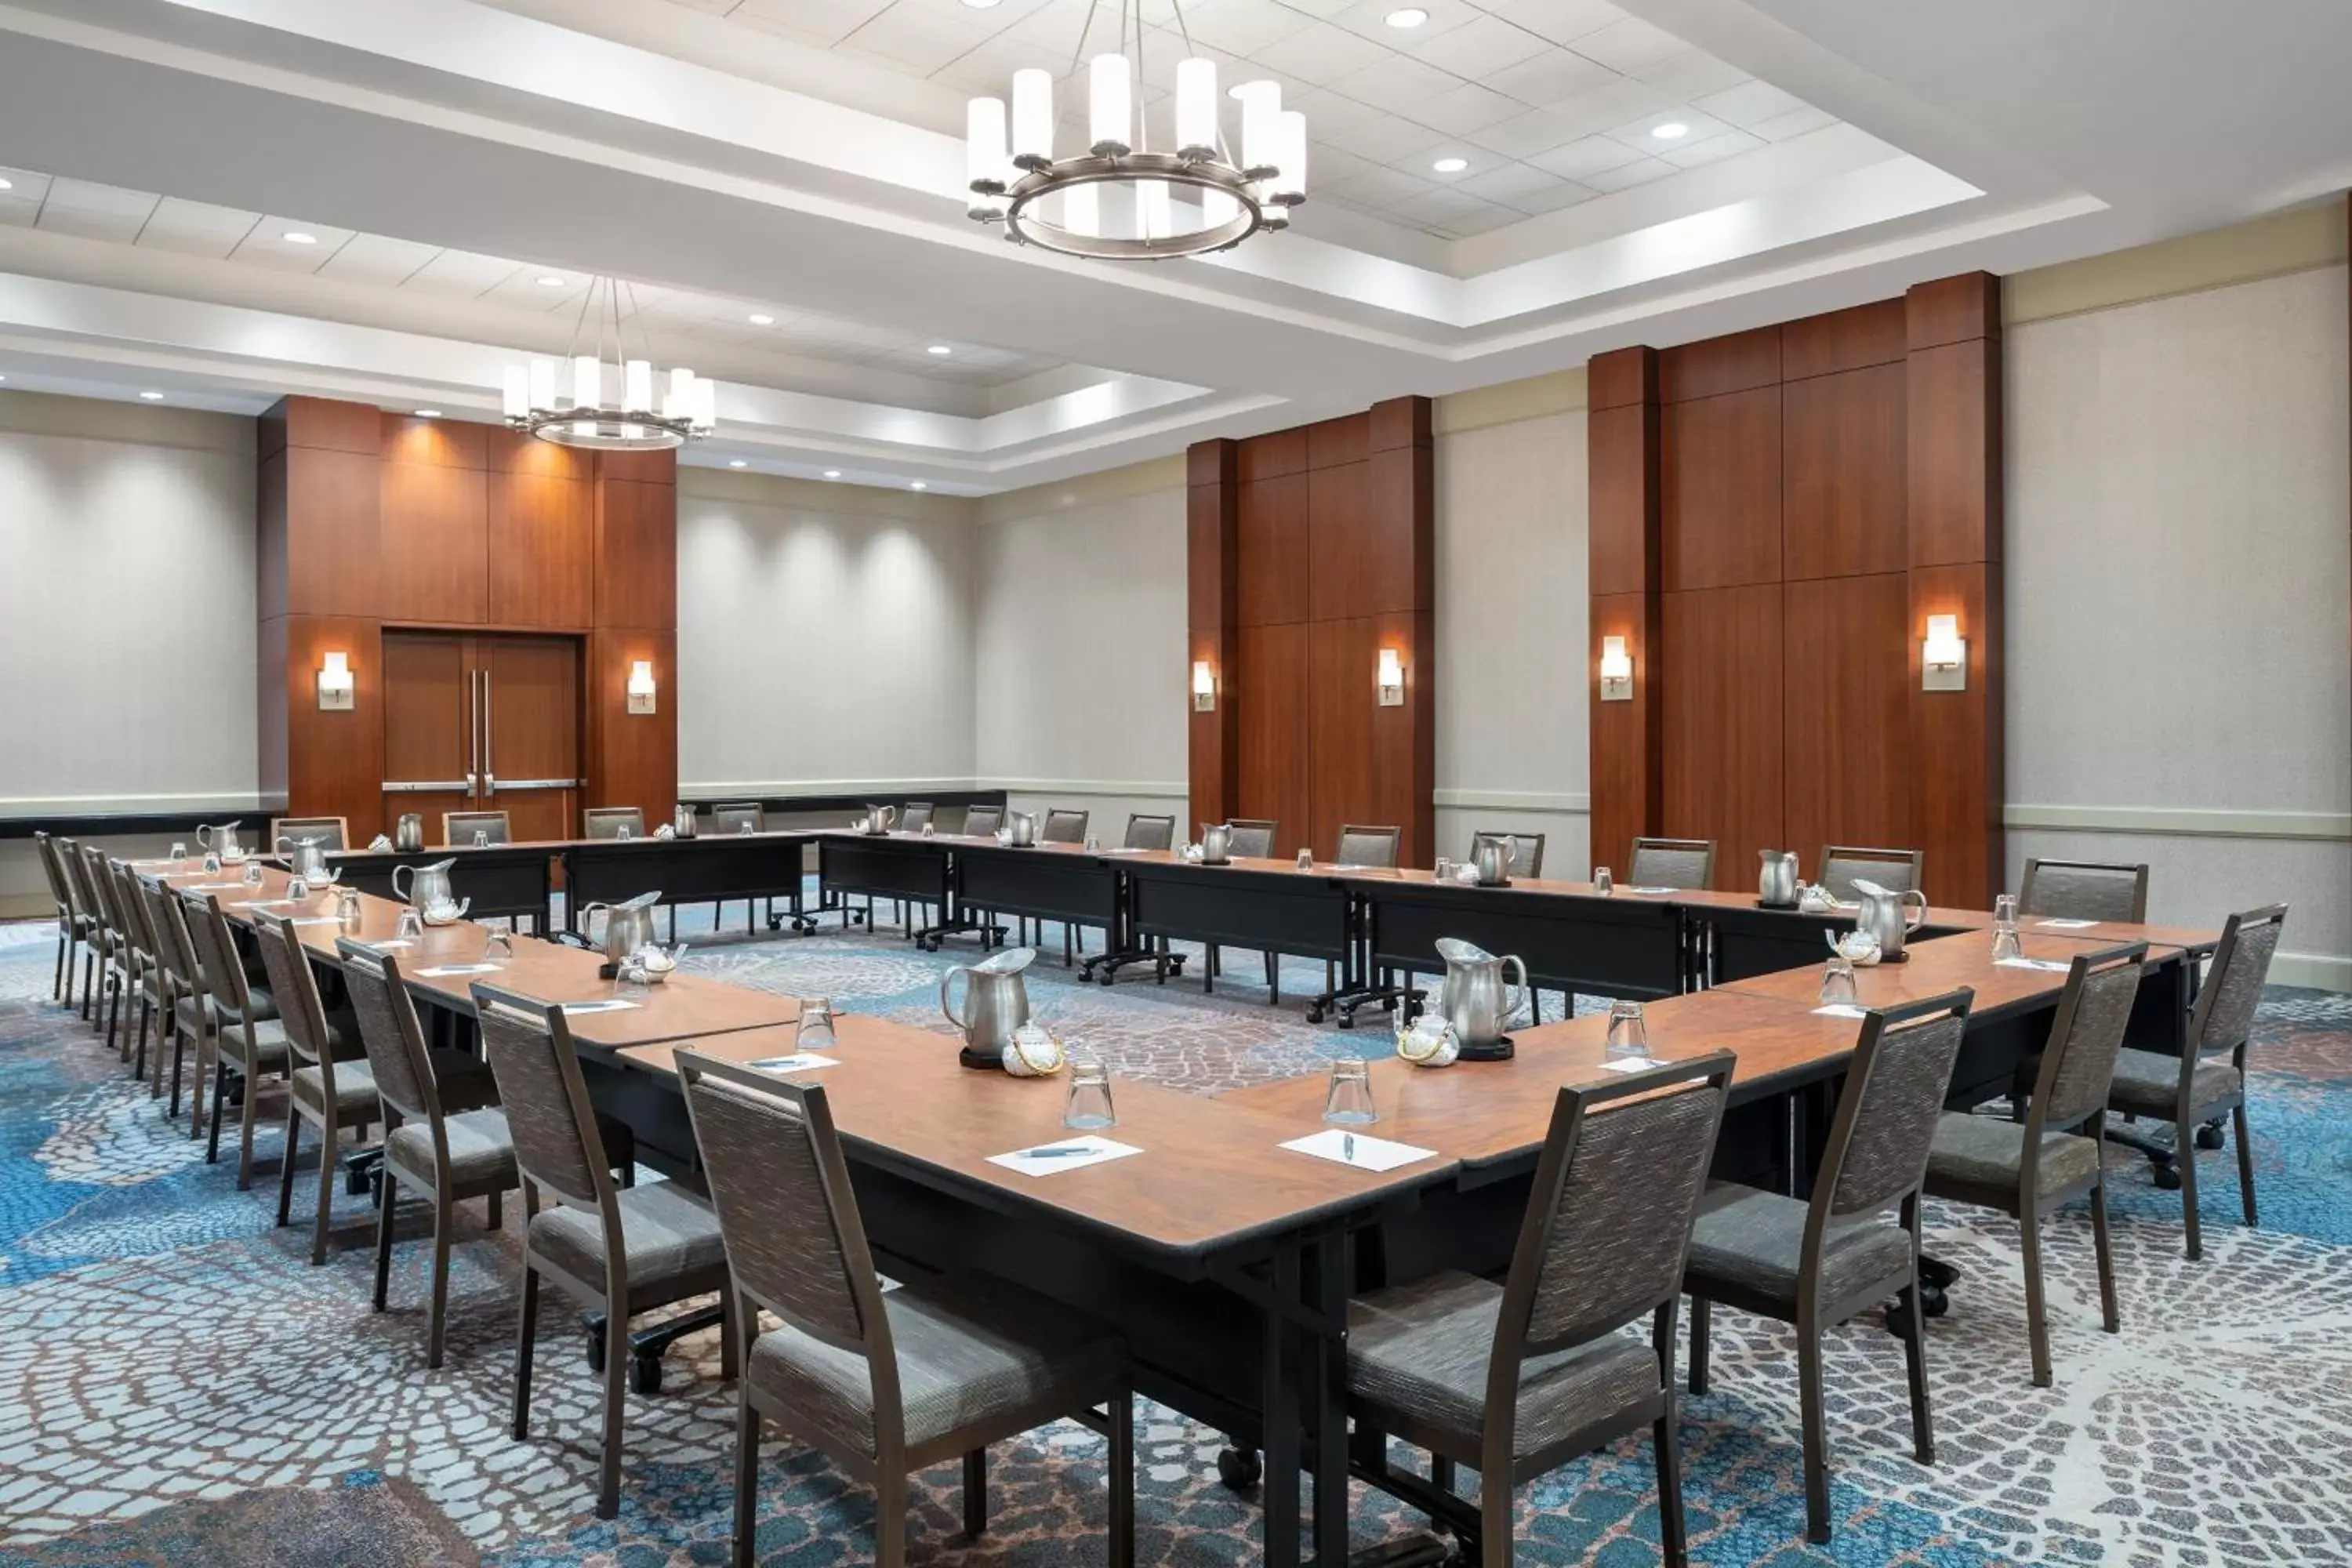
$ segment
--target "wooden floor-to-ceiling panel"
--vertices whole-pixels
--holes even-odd
[[[1308,475],[1298,472],[1240,483],[1236,522],[1236,607],[1239,623],[1244,626],[1304,621],[1308,606]]]
[[[1238,635],[1240,669],[1232,693],[1237,707],[1238,768],[1237,773],[1238,817],[1276,820],[1276,852],[1293,855],[1311,832],[1309,700],[1308,692],[1309,627],[1302,622],[1242,626]]]
[[[1778,581],[1781,572],[1781,387],[1773,385],[1666,405],[1661,412],[1661,586],[1667,592]]]
[[[1662,701],[1661,831],[1669,836],[1716,839],[1717,887],[1745,887],[1754,882],[1759,850],[1782,847],[1784,746],[1782,584],[1776,583],[1663,595],[1661,663],[1668,674]]]
[[[1796,851],[1807,878],[1817,877],[1819,851],[1828,843],[1902,847],[1913,845],[1907,665],[1887,655],[1901,644],[1908,615],[1907,576],[1900,572],[1791,582],[1785,585],[1784,620],[1784,847]]]
[[[1896,362],[1789,383],[1783,389],[1783,574],[1789,581],[1903,571],[1908,563],[1906,531],[1906,366]]]
[[[383,782],[389,784],[432,784],[453,786],[424,790],[387,788],[383,791],[381,810],[387,827],[407,812],[421,816],[425,843],[439,842],[442,813],[473,809],[478,805],[469,786],[477,770],[478,747],[469,638],[462,634],[393,630],[382,637],[383,737]]]

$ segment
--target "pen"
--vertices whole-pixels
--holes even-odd
[[[1352,1132],[1343,1133],[1343,1158],[1351,1163],[1355,1155],[1355,1142]]]
[[[1038,1148],[1018,1152],[1018,1158],[1045,1159],[1083,1155],[1097,1152],[1092,1147],[1082,1145],[1065,1145]]]

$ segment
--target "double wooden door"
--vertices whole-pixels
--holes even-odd
[[[426,843],[444,843],[443,818],[446,813],[505,810],[514,841],[577,837],[582,787],[582,650],[577,637],[477,635],[438,631],[387,630],[384,634],[385,736],[384,816],[388,824],[411,812],[422,815]]]

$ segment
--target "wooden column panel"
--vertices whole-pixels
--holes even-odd
[[[1589,631],[1586,673],[1590,738],[1589,839],[1592,864],[1622,867],[1633,838],[1655,833],[1660,817],[1662,781],[1660,563],[1662,493],[1658,353],[1637,346],[1594,357],[1588,371]],[[1630,700],[1602,702],[1598,668],[1604,637],[1622,637],[1634,669]]]
[[[343,816],[355,840],[362,844],[383,829],[381,785],[383,776],[383,666],[379,623],[367,617],[295,615],[264,624],[260,641],[264,682],[277,681],[276,694],[263,698],[264,724],[275,714],[282,724],[284,815]],[[353,678],[353,707],[347,710],[322,710],[318,705],[316,678],[329,650],[347,653]],[[268,783],[271,770],[264,763],[265,795],[275,803],[280,791]]]
[[[606,478],[597,484],[593,497],[594,535],[593,616],[596,625],[654,627],[675,626],[677,616],[676,492],[674,486]]]
[[[1654,833],[1661,817],[1661,728],[1658,712],[1662,683],[1657,659],[1662,644],[1659,595],[1637,592],[1597,595],[1591,600],[1588,679],[1591,719],[1590,841],[1592,862],[1622,868],[1633,839]],[[1602,702],[1600,692],[1599,668],[1603,637],[1624,636],[1633,666],[1633,689],[1631,700]]]
[[[1779,581],[1781,570],[1781,388],[1776,384],[1669,405],[1663,409],[1661,456],[1661,586],[1666,592]]]
[[[1972,909],[1989,908],[1995,894],[2005,889],[2005,763],[2000,568],[1996,563],[1915,568],[1909,574],[1907,689],[1914,831],[1926,854],[1925,889],[1935,904]],[[1967,690],[1952,692],[1921,690],[1921,646],[1929,615],[1954,614],[1968,645]]]
[[[386,461],[381,464],[380,563],[373,606],[380,618],[393,621],[474,626],[489,621],[489,554],[487,519],[487,475],[482,471],[433,464]]]
[[[1915,844],[1911,815],[1912,770],[1908,667],[1896,654],[1910,621],[1906,574],[1896,572],[1787,583],[1784,587],[1785,795],[1783,848],[1794,849],[1808,879],[1818,878],[1821,848],[1831,843],[1903,847]]]
[[[1754,883],[1759,850],[1785,847],[1782,585],[1770,584],[1666,594],[1663,596],[1661,663],[1667,676],[1661,704],[1664,766],[1659,826],[1664,835],[1717,840],[1716,882],[1718,887],[1743,888]]]
[[[1291,856],[1311,833],[1312,737],[1308,694],[1309,626],[1303,621],[1238,628],[1238,666],[1228,686],[1235,709],[1235,735],[1238,752],[1234,816],[1276,820],[1276,854]]]
[[[288,614],[377,616],[379,574],[380,463],[374,454],[289,445],[281,456],[285,470],[283,527],[285,606]]]
[[[638,805],[648,823],[667,820],[677,796],[677,691],[675,631],[667,628],[599,627],[586,637],[588,663],[583,684],[586,699],[584,803],[589,805]],[[656,686],[656,711],[647,716],[626,712],[626,682],[633,662],[639,659],[652,660]]]
[[[488,490],[488,619],[500,626],[579,628],[598,623],[596,598],[597,502],[594,457],[500,430],[490,438]]]
[[[1906,565],[1906,365],[1901,361],[1790,382],[1782,390],[1782,574],[1788,581],[1899,572]]]
[[[1309,481],[1304,470],[1257,479],[1244,479],[1239,482],[1235,552],[1237,624],[1244,626],[1304,621],[1309,616]],[[1244,454],[1251,443],[1242,443]]]
[[[1400,826],[1399,864],[1426,866],[1433,854],[1430,782],[1415,753],[1415,731],[1427,725],[1433,683],[1420,666],[1430,617],[1410,611],[1312,623],[1310,631],[1307,724],[1313,738],[1308,832],[1305,837],[1319,859],[1334,858],[1342,826]],[[1405,702],[1394,708],[1380,705],[1376,679],[1380,649],[1395,647],[1405,665]]]
[[[1187,531],[1188,628],[1185,673],[1189,831],[1237,816],[1239,746],[1236,733],[1237,697],[1233,681],[1239,664],[1236,564],[1239,489],[1236,477],[1237,443],[1230,439],[1196,443],[1188,454]],[[1213,709],[1204,712],[1192,708],[1192,665],[1206,662],[1216,685]]]

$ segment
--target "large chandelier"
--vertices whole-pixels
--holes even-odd
[[[1041,68],[1017,70],[1013,76],[1010,117],[1001,98],[974,99],[968,110],[968,214],[977,221],[1005,223],[1008,238],[1074,256],[1118,259],[1161,259],[1227,249],[1260,231],[1287,227],[1290,208],[1305,201],[1306,126],[1303,113],[1282,110],[1279,83],[1258,79],[1234,89],[1242,108],[1239,156],[1223,134],[1215,61],[1195,57],[1180,0],[1171,0],[1186,56],[1176,62],[1172,138],[1167,147],[1154,148],[1148,116],[1139,112],[1134,87],[1143,58],[1144,33],[1138,0],[1118,0],[1118,36],[1087,61],[1088,147],[1074,156],[1056,158],[1053,75]],[[1072,61],[1072,78],[1094,32],[1103,0],[1092,0]]]
[[[591,280],[562,363],[541,356],[505,369],[502,403],[508,426],[560,446],[595,450],[648,450],[677,447],[708,435],[715,426],[715,384],[682,365],[670,370],[657,403],[656,373],[649,357],[627,358],[623,338],[622,283],[601,278]]]

